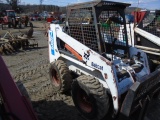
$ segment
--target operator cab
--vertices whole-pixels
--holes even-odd
[[[9,17],[15,17],[16,15],[15,16],[15,11],[11,10],[6,10],[6,15]]]
[[[3,16],[6,16],[11,18],[15,18],[16,15],[14,10],[7,10],[3,12]]]
[[[70,35],[71,36],[77,40],[90,48],[95,51],[101,54],[103,53],[112,54],[122,54],[126,56],[129,54],[128,40],[127,35],[126,24],[125,17],[125,13],[124,11],[126,7],[130,6],[130,4],[115,2],[108,1],[104,0],[99,0],[97,1],[88,2],[70,5],[67,8],[67,18],[66,20],[68,24],[68,31]]]

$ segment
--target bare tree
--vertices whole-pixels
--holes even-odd
[[[17,11],[18,3],[20,1],[16,0],[6,0],[6,1],[12,8],[12,9]]]
[[[44,0],[40,0],[40,5],[42,5],[43,1]]]
[[[42,10],[42,6],[43,0],[40,0],[40,4],[39,9],[41,13]]]

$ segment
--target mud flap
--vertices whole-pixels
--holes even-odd
[[[143,120],[145,112],[146,112],[149,102],[150,102],[155,94],[160,91],[160,79],[159,81],[160,73],[160,69],[157,70],[149,75],[141,78],[146,80],[143,82],[138,82],[138,81],[133,84],[129,90],[122,104],[120,112],[120,116],[119,117],[124,120],[129,120],[135,113],[137,118],[137,120]]]

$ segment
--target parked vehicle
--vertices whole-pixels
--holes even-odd
[[[48,16],[49,16],[47,11],[43,11],[40,15],[43,20],[46,20]]]
[[[21,27],[21,24],[20,17],[17,17],[15,11],[13,10],[6,10],[2,12],[2,16],[4,17],[1,17],[1,22],[0,20],[1,23],[0,24],[2,24],[2,28],[3,30],[3,25],[8,25],[9,29],[11,27],[16,28],[18,24],[19,27]]]
[[[42,19],[40,15],[38,14],[31,14],[30,16],[30,20],[33,21],[41,21]]]

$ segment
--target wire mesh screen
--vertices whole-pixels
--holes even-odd
[[[69,27],[70,35],[77,40],[87,46],[93,50],[98,52],[100,51],[98,47],[98,43],[96,33],[95,25],[93,21],[94,21],[93,17],[92,8],[82,8],[78,9],[72,9],[70,12],[70,14],[68,18]]]
[[[125,46],[127,45],[126,40],[124,32],[124,26],[123,17],[117,12],[119,11],[102,11],[99,17],[100,26],[101,36],[103,40],[104,42],[105,40],[105,43],[113,44],[114,42],[116,45]]]
[[[143,30],[144,30],[159,37],[160,37],[160,14],[150,13],[149,12],[149,16],[148,14],[143,21]]]

